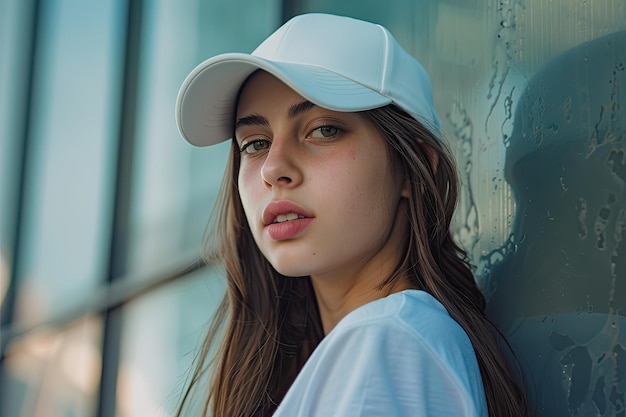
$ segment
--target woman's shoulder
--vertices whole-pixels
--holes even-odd
[[[427,292],[419,290],[405,290],[374,301],[357,308],[342,319],[329,335],[353,332],[360,329],[365,330],[370,334],[380,333],[380,336],[391,338],[413,338],[430,345],[443,347],[449,344],[451,338],[471,349],[471,344],[468,337],[461,327],[448,313],[442,304]]]
[[[409,289],[359,307],[344,317],[322,341],[303,368],[280,407],[276,415],[303,416],[349,415],[354,416],[397,416],[412,415],[435,416],[485,416],[484,392],[475,355],[468,338],[439,302],[425,292]]]

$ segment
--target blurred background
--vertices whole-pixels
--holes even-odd
[[[199,62],[220,52],[249,52],[292,15],[316,11],[343,14],[384,24],[429,70],[446,138],[458,160],[463,187],[454,232],[475,266],[476,278],[488,299],[490,315],[510,339],[526,379],[531,404],[537,416],[625,416],[626,381],[626,201],[626,5],[624,0],[384,0],[0,0],[0,414],[4,417],[103,417],[172,416],[188,376],[189,367],[224,288],[219,272],[199,262],[202,236],[224,168],[227,146],[200,150],[182,142],[174,122],[175,97],[184,78]]]

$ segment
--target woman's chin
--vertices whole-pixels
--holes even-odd
[[[310,274],[310,268],[303,268],[302,264],[295,265],[292,263],[287,263],[281,262],[283,263],[272,263],[272,265],[277,272],[284,276],[289,277],[297,278],[311,275]]]

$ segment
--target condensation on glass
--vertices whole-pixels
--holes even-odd
[[[619,2],[600,2],[559,5],[557,10],[562,17],[546,16],[541,39],[530,35],[540,13],[553,3],[511,4],[510,15],[515,26],[503,26],[496,43],[494,60],[509,59],[507,71],[518,71],[524,78],[495,102],[497,106],[511,106],[503,122],[510,124],[501,137],[504,148],[504,177],[514,197],[514,208],[510,234],[502,248],[483,254],[482,282],[490,298],[490,314],[508,336],[519,358],[527,383],[528,394],[537,416],[624,416],[626,411],[626,238],[626,158],[626,6]]]
[[[455,237],[469,253],[478,282],[489,300],[489,313],[510,339],[524,373],[531,405],[537,417],[589,416],[626,416],[626,239],[626,4],[620,0],[591,1],[505,0],[486,2],[390,0],[383,11],[378,2],[339,2],[310,0],[297,12],[326,11],[377,21],[389,27],[401,43],[421,59],[431,75],[437,108],[442,117],[444,133],[457,158],[463,188],[455,225]]]

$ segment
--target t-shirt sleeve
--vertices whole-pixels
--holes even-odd
[[[432,343],[421,335],[397,322],[372,322],[359,324],[342,330],[331,337],[319,352],[315,352],[291,388],[275,415],[281,417],[376,416],[393,417],[408,416],[431,417],[474,417],[483,415],[481,401],[484,401],[479,372],[476,365],[474,352],[467,339],[457,338],[459,330],[452,327],[448,336],[445,328],[438,330],[435,334],[448,340],[438,340]]]

